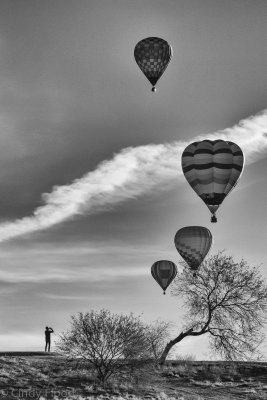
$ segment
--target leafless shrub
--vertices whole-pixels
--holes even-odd
[[[107,310],[103,309],[99,311],[91,311],[84,314],[80,313],[76,316],[71,317],[72,321],[70,330],[61,334],[57,347],[58,351],[70,357],[85,361],[94,368],[97,373],[98,380],[103,383],[111,376],[124,369],[129,365],[133,369],[142,360],[148,360],[150,352],[149,343],[147,339],[147,328],[143,323],[140,318],[132,315],[113,314]]]

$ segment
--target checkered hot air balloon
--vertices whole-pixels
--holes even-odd
[[[173,280],[175,277],[177,273],[177,266],[173,262],[166,260],[159,260],[161,261],[157,261],[152,265],[151,269],[151,273],[153,277],[161,287],[163,290],[164,295],[167,288]]]
[[[209,209],[212,215],[211,222],[218,222],[215,213],[225,198],[237,183],[242,171],[244,162],[244,156],[240,147],[233,142],[221,140],[205,140],[192,143],[186,147],[182,155],[182,168],[186,179],[198,196],[202,199]]]
[[[155,86],[157,82],[167,67],[171,59],[172,53],[172,49],[168,42],[160,38],[154,37],[149,37],[144,39],[137,43],[135,47],[134,54],[135,59],[139,67],[144,74],[153,86],[151,91],[155,92],[156,90]]]
[[[211,233],[208,228],[200,226],[186,226],[177,231],[174,240],[175,246],[178,252],[181,256],[186,262],[193,271],[197,270],[209,251],[212,244],[212,237]]]

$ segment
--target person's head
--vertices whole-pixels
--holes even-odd
[[[49,329],[46,325],[46,330],[48,330]]]

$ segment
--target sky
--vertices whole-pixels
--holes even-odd
[[[15,350],[44,350],[44,326],[52,326],[55,331],[54,340],[69,327],[70,316],[78,312],[106,308],[117,313],[136,313],[149,322],[159,318],[174,322],[177,334],[183,327],[183,309],[181,300],[171,295],[162,296],[162,291],[150,274],[151,265],[158,259],[170,259],[179,265],[180,259],[173,242],[176,231],[186,225],[201,225],[209,228],[213,236],[212,254],[222,249],[237,260],[245,259],[252,265],[259,265],[262,275],[267,279],[266,229],[267,217],[266,207],[267,199],[266,175],[267,161],[267,31],[266,24],[267,2],[263,0],[127,0],[0,0],[0,213],[0,286],[1,306],[0,351]],[[243,173],[235,189],[217,212],[218,224],[211,224],[208,209],[192,190],[183,176],[180,162],[183,149],[191,142],[205,138],[233,140],[243,149],[246,161]],[[158,83],[156,93],[151,93],[151,86],[136,64],[133,55],[135,43],[148,36],[162,37],[172,45],[173,59]],[[206,338],[188,338],[177,346],[177,353],[194,355],[198,360],[214,357],[209,352]]]

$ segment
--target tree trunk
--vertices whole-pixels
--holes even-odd
[[[160,365],[163,365],[170,350],[174,345],[178,343],[182,340],[187,336],[191,335],[193,331],[193,328],[192,328],[185,332],[181,332],[175,339],[168,342],[160,357],[159,362]]]
[[[169,341],[171,342],[168,342],[159,359],[159,365],[163,365],[170,350],[173,346],[175,343],[173,345],[173,341]]]
[[[162,367],[170,350],[174,345],[178,343],[186,337],[189,336],[199,336],[204,334],[208,332],[208,328],[211,321],[213,308],[212,310],[209,306],[209,313],[208,318],[201,330],[193,332],[194,327],[189,329],[185,332],[181,332],[174,340],[172,340],[168,343],[163,351],[162,355],[160,356],[159,363]]]

